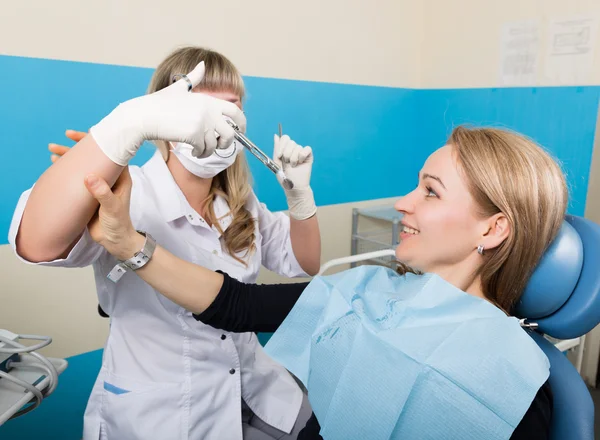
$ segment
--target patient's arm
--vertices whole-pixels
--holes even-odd
[[[222,273],[212,271],[179,258],[157,245],[151,260],[135,272],[146,282],[169,299],[197,315],[198,319],[217,327],[233,331],[272,331],[283,321],[299,297],[304,287],[255,285],[243,284]],[[132,183],[128,170],[126,168],[112,188],[101,178],[86,177],[85,184],[90,194],[100,205],[97,216],[87,225],[92,238],[101,245],[113,256],[122,261],[133,257],[144,245],[146,238],[135,230],[131,220],[129,205]]]
[[[308,284],[304,283],[264,285],[242,283],[224,274],[224,278],[222,286],[214,301],[203,313],[193,315],[196,319],[216,328],[234,332],[274,332],[287,316]]]
[[[154,255],[148,263],[136,271],[137,275],[166,297],[193,313],[196,319],[213,327],[234,332],[273,332],[284,320],[308,284],[306,283],[263,285],[242,283],[219,271],[215,272],[181,259],[157,245]],[[145,238],[133,230],[130,236],[119,243],[119,251],[115,256],[122,260],[129,258],[143,246]],[[94,236],[95,227],[90,228]]]

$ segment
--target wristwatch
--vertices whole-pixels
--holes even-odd
[[[145,241],[141,250],[135,253],[133,257],[123,261],[119,261],[110,272],[107,276],[107,278],[114,282],[118,282],[128,269],[132,271],[135,271],[141,268],[149,262],[156,248],[156,242],[150,234],[140,230],[136,231],[145,237]]]

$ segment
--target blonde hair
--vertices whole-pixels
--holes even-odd
[[[213,224],[223,236],[226,249],[231,256],[242,264],[247,265],[244,259],[255,250],[255,221],[245,206],[251,191],[250,172],[244,154],[240,153],[233,164],[213,178],[209,194],[206,200],[206,220]],[[237,68],[223,55],[214,51],[198,47],[184,47],[175,51],[160,63],[153,75],[147,93],[152,93],[162,89],[172,84],[174,74],[190,72],[201,61],[205,62],[205,74],[202,80],[195,90],[199,90],[211,92],[220,92],[225,91],[234,93],[243,99],[245,92],[243,80]],[[222,230],[214,211],[214,200],[217,195],[221,196],[227,201],[232,217],[232,222],[226,230]],[[168,142],[156,141],[157,147],[166,161],[169,156]],[[244,252],[241,257],[236,254]]]
[[[507,130],[491,128],[468,128],[460,126],[453,131],[447,143],[453,146],[457,161],[478,208],[477,214],[484,218],[503,212],[510,225],[510,234],[498,247],[484,251],[484,262],[479,271],[483,292],[486,298],[510,314],[523,292],[529,279],[540,259],[559,231],[566,214],[568,199],[568,192],[564,174],[555,160],[536,143],[524,136]]]

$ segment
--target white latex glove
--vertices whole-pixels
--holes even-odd
[[[310,180],[314,158],[310,146],[303,147],[297,144],[286,135],[281,137],[274,135],[274,155],[273,159],[276,164],[281,167],[287,178],[293,182],[294,187],[290,190],[284,188],[287,200],[290,216],[295,219],[300,220],[307,219],[315,215],[317,209],[315,204],[313,192],[310,186]]]
[[[123,102],[106,117],[90,129],[90,133],[104,153],[114,162],[124,167],[136,153],[142,143],[147,140],[161,140],[189,144],[194,147],[193,155],[200,158],[211,156],[216,148],[228,148],[234,140],[234,130],[224,121],[224,116],[230,117],[244,131],[247,123],[244,114],[235,104],[200,93],[188,93],[188,82],[182,78],[160,91]],[[197,86],[203,78],[205,69],[204,62],[200,62],[194,70],[187,75],[193,87]]]

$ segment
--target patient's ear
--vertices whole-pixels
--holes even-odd
[[[485,249],[493,249],[501,245],[508,237],[511,231],[510,223],[507,217],[502,213],[498,213],[483,221],[482,233],[479,245],[483,245]]]

